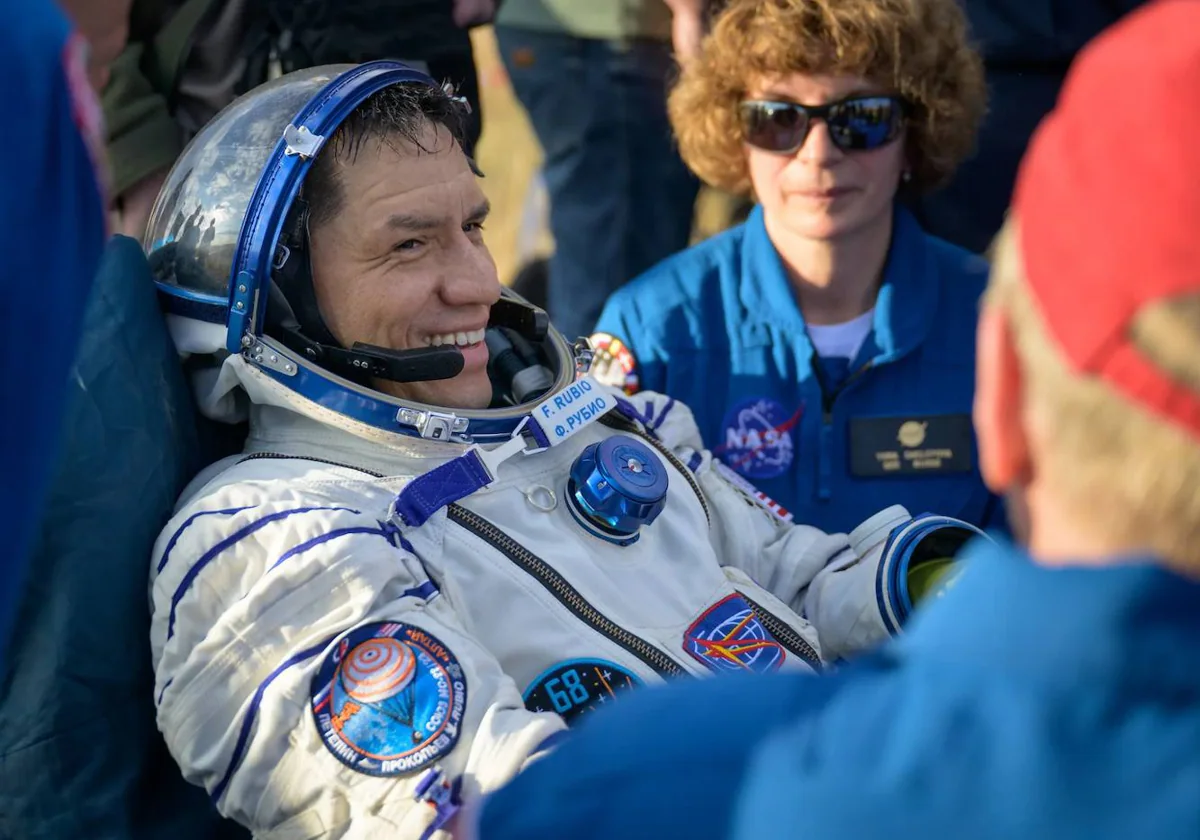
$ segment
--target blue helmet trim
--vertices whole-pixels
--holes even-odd
[[[267,296],[263,291],[264,284],[269,281],[275,250],[289,211],[319,147],[311,154],[288,153],[288,142],[281,137],[261,172],[242,222],[232,266],[228,299],[222,303],[223,319],[227,318],[226,349],[238,355],[257,340],[273,345],[263,334]],[[437,87],[433,78],[396,61],[375,61],[356,66],[333,79],[300,110],[290,125],[324,142],[359,105],[375,93],[391,85],[412,82]],[[419,437],[421,432],[398,421],[401,405],[382,397],[377,398],[352,387],[331,374],[297,360],[295,373],[284,372],[248,356],[247,361],[300,397],[353,420],[387,432]],[[469,418],[461,439],[479,443],[501,442],[510,438],[525,415],[490,418]],[[453,410],[421,407],[442,414],[454,414]],[[290,357],[294,354],[280,350],[276,355]]]
[[[349,387],[321,369],[301,362],[295,364],[296,372],[291,374],[251,361],[258,369],[302,398],[358,422],[388,432],[420,437],[418,430],[399,421],[398,414],[402,406]],[[509,440],[526,415],[522,413],[515,416],[491,418],[468,418],[468,426],[462,436],[462,440],[482,444],[499,443]],[[271,348],[279,358],[286,362],[294,360],[295,354],[266,338],[262,343]],[[454,410],[428,406],[419,409],[446,415],[455,414]]]
[[[226,324],[229,310],[228,298],[198,293],[170,284],[155,282],[161,304],[166,311],[171,314],[215,324]]]
[[[231,270],[226,347],[232,353],[241,353],[244,336],[252,331],[255,336],[262,335],[266,296],[261,294],[261,285],[269,276],[275,248],[288,212],[312,161],[310,156],[287,153],[288,143],[281,137],[263,169],[249,203],[240,232]],[[312,135],[326,139],[366,99],[385,87],[406,82],[437,86],[431,77],[397,61],[374,61],[348,70],[331,81],[301,109],[292,122],[297,129],[306,129]]]

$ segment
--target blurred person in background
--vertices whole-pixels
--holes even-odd
[[[489,22],[496,7],[492,0],[133,0],[129,15],[127,44],[114,63],[102,100],[108,125],[108,146],[120,232],[140,238],[165,176],[187,141],[221,109],[240,94],[277,75],[310,66],[394,58],[419,66],[455,87],[471,106],[472,116],[466,133],[469,152],[480,135],[479,91],[468,28]]]
[[[627,281],[688,244],[699,184],[678,156],[666,114],[666,94],[675,69],[671,40],[694,46],[701,30],[703,0],[624,0],[610,3],[593,0],[505,0],[498,13],[495,30],[503,61],[517,97],[526,110],[544,154],[543,174],[549,195],[549,220],[555,248],[548,265],[547,307],[553,321],[570,340],[590,333],[609,295]]]
[[[104,80],[104,49],[94,50],[54,3],[3,1],[6,25],[0,34],[6,117],[22,129],[13,132],[0,165],[3,199],[0,203],[0,230],[4,231],[6,268],[0,287],[0,329],[7,340],[1,363],[6,394],[0,438],[4,445],[0,522],[6,535],[6,548],[0,566],[0,660],[3,654],[45,494],[55,462],[70,365],[77,346],[85,301],[106,239],[104,212],[105,183],[100,112],[93,87]]]
[[[1003,222],[1021,157],[1037,124],[1053,105],[1071,62],[1083,45],[1124,15],[1143,4],[1146,0],[964,0],[963,5],[970,24],[971,34],[983,56],[989,91],[989,110],[980,131],[977,151],[964,162],[943,189],[913,198],[910,205],[926,231],[982,254]]]
[[[725,464],[802,520],[836,531],[852,527],[886,498],[918,510],[956,516],[983,527],[999,524],[1003,513],[980,479],[970,415],[973,386],[973,331],[987,266],[981,258],[925,233],[897,196],[922,193],[945,181],[971,148],[986,103],[981,61],[968,43],[965,19],[954,0],[731,0],[670,96],[670,116],[685,160],[707,183],[755,197],[759,203],[745,223],[672,257],[612,295],[592,339],[608,384],[665,392],[693,408],[706,443]]]
[[[1195,0],[1160,0],[1133,14],[1081,53],[1056,108],[1035,135],[1019,176],[1014,208],[996,248],[995,266],[979,324],[977,417],[985,479],[1010,502],[1017,545],[976,543],[956,585],[878,654],[821,679],[782,675],[669,686],[635,695],[583,723],[559,748],[484,802],[476,840],[540,837],[841,840],[845,838],[1043,840],[1062,838],[1188,840],[1200,836],[1200,474],[1200,179],[1200,110],[1200,7]],[[1137,120],[1096,121],[1115,102],[1135,102],[1155,119],[1152,132]]]

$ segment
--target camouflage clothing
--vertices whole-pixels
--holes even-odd
[[[473,122],[468,128],[468,147],[478,139],[480,125],[478,87],[469,34],[453,24],[450,0],[133,0],[128,43],[112,68],[112,76],[103,96],[115,195],[120,195],[143,178],[169,167],[192,135],[236,96],[267,80],[272,74],[321,64],[354,63],[383,57],[423,64],[433,77],[454,82],[472,106]]]

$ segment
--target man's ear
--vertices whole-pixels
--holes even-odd
[[[977,337],[976,387],[974,401],[974,420],[978,441],[981,473],[985,483],[995,494],[1004,495],[1028,483],[1031,472],[1028,438],[1024,422],[1025,412],[1022,375],[1015,343],[1007,316],[998,308],[984,304],[980,314]]]

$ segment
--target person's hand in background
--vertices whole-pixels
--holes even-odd
[[[676,58],[680,65],[685,64],[698,55],[706,26],[705,13],[707,0],[662,0],[672,11],[672,40]]]
[[[143,178],[119,196],[116,202],[116,228],[115,232],[141,240],[145,230],[154,203],[168,174],[168,170],[161,170]]]
[[[90,82],[97,92],[102,91],[108,81],[110,65],[125,47],[128,35],[128,26],[131,0],[59,0],[59,4],[77,29],[89,43],[91,49],[88,69]]]
[[[453,21],[459,28],[468,28],[486,24],[491,22],[495,15],[497,3],[493,0],[453,0]]]

